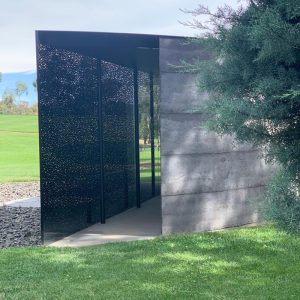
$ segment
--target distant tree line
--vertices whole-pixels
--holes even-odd
[[[28,87],[25,82],[21,81],[18,81],[14,89],[8,89],[8,88],[3,92],[2,97],[0,103],[0,114],[11,114],[32,115],[36,115],[38,112],[38,108],[37,103],[33,104],[30,105],[27,101],[22,100],[22,96],[28,94]],[[35,80],[32,84],[34,88],[35,92],[36,90],[36,82]],[[1,72],[0,74],[0,82],[1,80]]]
[[[150,92],[148,86],[143,85],[140,87],[139,102],[139,122],[140,138],[143,142],[143,145],[150,145],[151,141],[150,118]],[[154,125],[154,135],[155,143],[159,144],[160,135],[159,132],[160,131],[159,126],[159,112],[158,114],[159,106],[159,89],[158,85],[153,85],[154,93],[154,121],[153,119]]]

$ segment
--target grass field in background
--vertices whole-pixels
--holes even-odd
[[[150,147],[140,151],[140,174],[141,182],[151,182],[151,151]],[[155,173],[156,181],[159,182],[160,180],[160,153],[155,147]]]
[[[37,116],[7,115],[0,115],[0,182],[29,181],[39,180],[39,168],[38,145],[38,120]],[[141,181],[146,182],[151,181],[151,152],[149,147],[140,151],[141,175]],[[160,153],[155,148],[156,175],[158,181],[160,177]]]
[[[68,248],[34,247],[15,249],[1,249],[0,254],[0,299],[18,299],[23,300],[50,299],[299,299],[300,291],[300,238],[289,235],[269,227],[259,227],[228,230],[210,233],[175,235],[163,237],[148,241],[126,242],[91,247],[72,249]]]
[[[0,115],[0,182],[23,181],[30,181],[39,180],[38,130],[38,120],[37,116],[4,115]]]

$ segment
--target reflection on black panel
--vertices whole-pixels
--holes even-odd
[[[101,215],[105,219],[137,205],[136,154],[140,154],[140,189],[142,202],[160,193],[159,100],[159,90],[158,79],[154,77],[153,84],[148,73],[138,72],[139,144],[135,145],[134,84],[134,69],[65,50],[38,44],[38,79],[39,101],[40,141],[42,230],[45,243],[53,241],[89,226],[101,220]],[[152,89],[154,115],[150,116],[151,89]]]
[[[102,61],[101,66],[102,74],[101,78],[102,90],[103,116],[103,124],[104,178],[104,193],[106,212],[106,218],[121,212],[130,207],[134,206],[136,202],[135,195],[135,164],[134,157],[134,114],[133,105],[134,101],[133,78],[133,70],[128,68],[107,62]]]
[[[41,176],[42,222],[45,241],[58,238],[81,229],[99,220],[100,208],[99,190],[100,174],[101,169],[99,163],[99,143],[97,115],[98,109],[98,94],[96,60],[79,54],[40,45],[38,54],[40,136]]]

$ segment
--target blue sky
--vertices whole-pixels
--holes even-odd
[[[191,17],[184,14],[178,9],[183,8],[191,9],[196,8],[199,3],[204,4],[213,9],[225,3],[235,7],[239,5],[238,0],[153,0],[149,1],[135,0],[40,0],[20,0],[16,1],[2,0],[0,12],[0,39],[1,43],[0,58],[0,72],[4,73],[34,71],[35,69],[35,43],[34,30],[63,30],[86,31],[124,32],[137,33],[146,33],[176,35],[185,35],[192,36],[197,33],[191,29],[181,25],[178,21],[185,21]]]

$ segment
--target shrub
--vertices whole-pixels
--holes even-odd
[[[268,185],[265,199],[263,203],[263,214],[266,220],[274,222],[277,227],[292,233],[300,233],[300,209],[299,184],[285,169],[281,169],[273,176]]]

